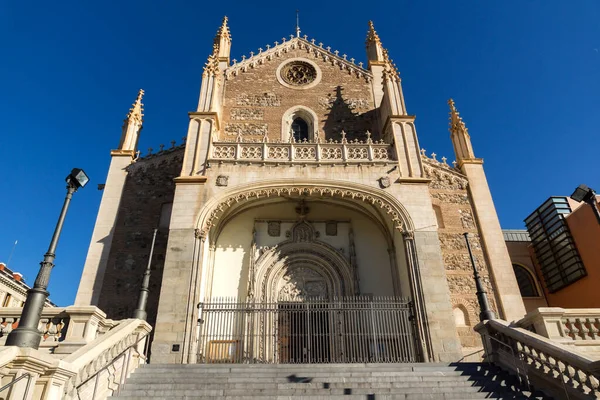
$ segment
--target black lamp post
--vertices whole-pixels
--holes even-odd
[[[462,235],[464,235],[465,239],[473,270],[474,277],[476,285],[476,293],[481,312],[479,313],[480,321],[495,319],[495,313],[490,309],[489,302],[487,298],[487,294],[485,290],[478,271],[476,265],[472,251],[470,245],[468,235],[470,235],[466,232]]]
[[[28,290],[26,299],[19,322],[18,328],[9,333],[6,342],[7,346],[29,347],[37,349],[40,343],[42,334],[38,329],[40,319],[45,302],[49,294],[47,288],[51,271],[54,266],[55,252],[66,215],[73,193],[88,183],[89,179],[83,170],[75,168],[71,172],[66,178],[67,186],[67,194],[47,252],[44,257],[33,287]]]
[[[145,270],[138,300],[138,305],[133,314],[133,318],[141,319],[146,320],[147,316],[146,307],[148,299],[151,269],[151,265],[155,242],[156,237],[158,229],[154,229],[153,237],[150,252],[149,258],[146,270]]]
[[[590,205],[599,223],[600,223],[600,211],[598,208],[596,198],[596,192],[592,189],[583,184],[578,186],[570,197],[572,199],[579,202],[583,201]]]

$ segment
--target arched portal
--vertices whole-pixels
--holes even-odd
[[[313,344],[310,337],[338,337],[343,331],[350,338],[364,338],[363,353],[357,355],[356,361],[373,362],[380,356],[391,357],[391,349],[409,349],[408,359],[417,360],[414,340],[421,333],[414,333],[413,315],[422,318],[412,306],[418,301],[414,289],[414,253],[406,247],[407,229],[412,229],[412,222],[402,206],[386,192],[353,183],[271,181],[259,186],[237,187],[208,202],[198,221],[197,237],[204,247],[200,257],[195,298],[202,304],[209,304],[216,299],[231,299],[239,304],[252,304],[251,308],[238,316],[225,330],[230,335],[223,351],[230,353],[243,344],[245,354],[260,354],[261,362],[311,362],[317,359],[297,359],[305,354],[339,362],[349,361],[347,354],[353,341],[341,342],[337,338],[332,342]],[[196,339],[204,358],[213,339],[207,328],[208,324],[200,327]],[[350,322],[350,309],[363,314],[379,307],[380,313],[365,315],[361,323]],[[373,332],[372,318],[384,319],[391,332]],[[250,325],[246,317],[260,310],[264,313],[254,316]],[[326,350],[317,354],[309,348],[313,345]],[[393,341],[408,341],[402,344]]]

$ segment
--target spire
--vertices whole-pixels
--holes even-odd
[[[384,55],[385,50],[379,37],[379,36],[375,30],[373,22],[369,20],[369,27],[366,40],[367,57],[371,65],[374,62],[384,62],[385,53]]]
[[[449,128],[457,160],[460,163],[465,160],[473,160],[476,158],[473,151],[470,137],[468,130],[457,109],[453,100],[454,99],[449,99],[448,104],[450,108]]]
[[[228,25],[228,17],[224,16],[222,23],[218,30],[214,39],[214,43],[213,48],[216,47],[217,49],[217,56],[220,61],[226,61],[228,64],[229,60],[231,43],[231,36],[230,31]]]
[[[127,115],[126,123],[128,119],[129,120],[135,119],[136,121],[143,122],[143,106],[142,99],[145,92],[141,88],[138,93],[137,97]]]
[[[300,33],[301,33],[299,25],[299,10],[296,10],[296,37],[300,37]]]
[[[142,100],[145,91],[141,88],[138,93],[137,97],[129,111],[122,127],[122,134],[119,146],[119,150],[135,151],[136,149],[140,131],[142,130],[144,112]]]

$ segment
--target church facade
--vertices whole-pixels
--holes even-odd
[[[230,59],[231,35],[225,18],[204,68],[198,108],[191,113],[186,142],[140,158],[137,148],[143,118],[142,90],[126,118],[119,147],[111,152],[112,158],[75,305],[96,305],[113,318],[129,318],[136,306],[141,279],[149,257],[153,229],[159,227],[152,264],[148,320],[153,325],[152,362],[171,363],[205,362],[211,353],[224,352],[220,360],[248,361],[245,354],[252,353],[251,362],[307,362],[306,353],[319,346],[320,362],[348,361],[349,345],[338,342],[337,336],[352,344],[367,331],[372,332],[361,361],[374,361],[389,347],[396,350],[411,341],[410,361],[455,361],[482,344],[472,328],[480,319],[471,265],[463,233],[468,231],[476,263],[485,283],[492,308],[502,319],[521,319],[525,311],[480,158],[475,157],[468,132],[452,101],[450,105],[450,130],[457,161],[452,165],[420,150],[414,117],[407,112],[399,75],[371,22],[366,37],[367,66],[298,33],[252,53],[240,61]],[[321,342],[297,342],[300,336],[320,337]],[[394,336],[411,339],[391,345]],[[382,317],[376,321],[374,311],[378,306]]]

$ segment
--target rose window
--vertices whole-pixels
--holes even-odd
[[[306,62],[300,61],[293,61],[283,66],[281,70],[281,78],[287,83],[294,86],[301,86],[309,84],[313,82],[317,77],[317,72],[315,68],[310,64]]]

